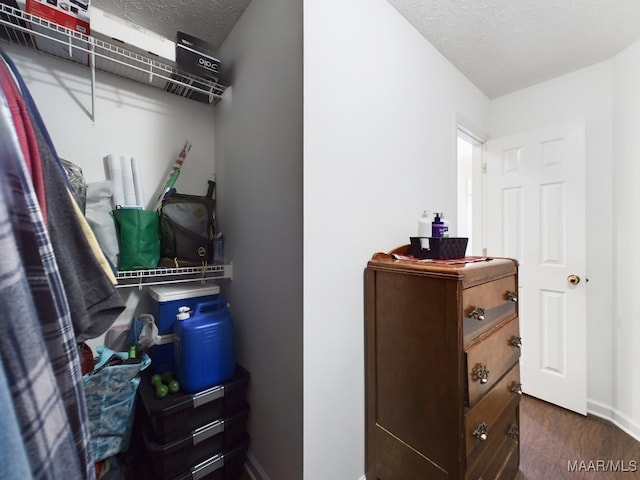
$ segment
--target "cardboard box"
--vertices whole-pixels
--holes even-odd
[[[31,22],[31,28],[34,33],[31,38],[38,50],[52,55],[84,65],[89,65],[89,50],[90,46],[85,35],[89,34],[89,0],[73,0],[87,6],[86,11],[74,4],[74,10],[69,10],[70,0],[27,0],[23,5],[26,12],[48,22]],[[59,25],[82,35],[71,35],[57,27]],[[85,12],[80,15],[80,11]],[[77,9],[78,14],[74,13]]]
[[[90,0],[26,0],[26,11],[31,14],[70,29],[86,35],[90,35]]]
[[[99,39],[108,43],[122,46],[126,50],[148,57],[158,57],[159,62],[175,61],[175,42],[156,33],[101,9],[91,4],[91,34],[94,38]]]
[[[220,69],[220,60],[214,57],[211,46],[205,41],[182,32],[178,31],[176,45],[176,63],[178,68],[195,75],[214,80],[218,80]]]

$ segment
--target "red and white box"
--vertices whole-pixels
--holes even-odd
[[[70,29],[86,35],[90,35],[90,0],[26,0],[26,11],[31,14]]]

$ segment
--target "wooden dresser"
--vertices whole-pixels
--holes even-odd
[[[434,480],[445,479],[468,480],[512,480],[519,468],[519,401],[522,393],[519,375],[520,338],[519,333],[517,293],[518,280],[517,261],[510,259],[493,259],[472,263],[449,265],[394,258],[389,254],[376,254],[368,264],[365,274],[366,448],[366,480]],[[392,253],[408,254],[408,247],[402,247]]]

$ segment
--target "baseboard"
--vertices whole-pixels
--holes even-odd
[[[253,454],[249,450],[246,456],[245,469],[249,476],[253,480],[270,480],[269,476],[265,472]],[[366,480],[366,475],[364,475],[358,480]]]
[[[591,400],[588,400],[587,405],[587,413],[598,417],[608,421],[615,425],[638,441],[640,441],[640,424],[634,421],[626,415],[609,405],[599,402]]]
[[[269,476],[266,473],[250,450],[248,450],[246,456],[245,469],[252,480],[270,480]]]

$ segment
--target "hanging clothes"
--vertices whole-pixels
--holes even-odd
[[[76,216],[74,201],[69,194],[68,180],[35,105],[18,71],[5,53],[0,51],[0,252],[0,306],[4,319],[0,324],[0,365],[11,389],[11,405],[0,405],[4,412],[13,411],[31,476],[18,478],[95,480],[94,459],[91,451],[87,411],[76,342],[102,335],[124,309],[124,303],[99,262]],[[20,447],[15,437],[7,447]],[[42,215],[48,212],[46,225]]]
[[[22,439],[12,399],[10,393],[10,386],[7,381],[1,357],[0,358],[0,407],[4,413],[0,417],[0,430],[2,434],[0,437],[0,478],[5,479],[27,479],[32,478],[29,463]],[[4,287],[0,286],[0,290]]]
[[[89,446],[86,407],[80,381],[78,357],[72,342],[72,350],[67,357],[51,359],[48,346],[55,350],[53,343],[58,342],[61,348],[67,345],[71,326],[63,290],[36,196],[24,162],[5,91],[0,89],[0,159],[2,183],[0,187],[0,262],[0,308],[4,318],[0,325],[0,353],[5,374],[11,387],[12,404],[29,462],[32,478],[56,480],[62,478],[94,479],[92,455]],[[52,323],[57,326],[58,334],[45,340],[44,332]],[[6,77],[8,71],[4,63],[0,61],[0,76]]]
[[[5,60],[16,82],[25,105],[39,156],[41,169],[44,174],[45,206],[50,218],[47,226],[53,248],[58,260],[58,267],[64,283],[69,303],[75,338],[78,343],[97,337],[105,333],[125,307],[125,303],[107,274],[96,254],[103,254],[93,249],[82,226],[75,215],[73,201],[69,194],[70,185],[64,169],[28,89],[14,63],[0,50],[1,57]]]
[[[5,64],[2,71],[3,73],[0,79],[0,88],[5,92],[6,100],[12,120],[22,154],[22,160],[26,167],[39,203],[43,218],[46,223],[45,189],[38,148],[34,132],[29,117],[28,109],[24,100],[20,95],[14,82],[15,78]]]

